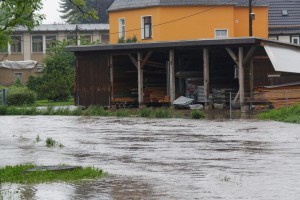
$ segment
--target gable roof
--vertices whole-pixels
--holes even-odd
[[[269,33],[270,35],[275,34],[288,34],[299,33],[300,31],[300,0],[269,0]],[[284,12],[286,12],[286,15],[284,15]]]
[[[226,5],[243,6],[248,6],[248,1],[246,0],[115,0],[111,5],[107,11],[111,11],[124,10],[142,8],[146,7],[167,6],[220,6]],[[267,0],[255,0],[257,1],[253,2],[253,6],[266,6],[268,5]]]

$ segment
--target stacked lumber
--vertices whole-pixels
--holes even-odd
[[[300,86],[291,86],[289,87],[281,88],[283,87],[274,88],[259,88],[255,89],[254,97],[254,101],[261,102],[270,102],[274,107],[275,108],[285,107],[286,105],[290,105],[298,103],[299,105],[300,101]]]
[[[147,103],[164,102],[164,103],[169,102],[169,100],[167,96],[166,97],[167,92],[165,87],[146,87],[148,88],[144,88],[144,102]]]

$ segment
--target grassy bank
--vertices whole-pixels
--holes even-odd
[[[61,101],[63,102],[57,101],[42,100],[38,100],[35,102],[35,106],[65,106],[74,105],[74,99],[72,98],[67,101]]]
[[[24,171],[37,167],[32,164],[27,164],[25,165],[7,166],[3,168],[0,168],[0,183],[11,183],[28,184],[32,184],[50,182],[63,181],[65,182],[76,181],[84,179],[91,179],[103,176],[104,174],[102,170],[96,168],[88,167],[82,168],[78,168],[73,170],[55,171],[39,171],[24,173]]]
[[[87,109],[77,108],[73,109],[65,108],[59,108],[51,106],[46,107],[42,109],[35,107],[22,107],[4,106],[0,106],[0,115],[51,115],[74,116],[105,116],[128,117],[136,117],[159,118],[184,118],[201,119],[205,118],[204,112],[197,110],[176,110],[172,108],[158,108],[154,109],[150,108],[138,109],[118,109],[114,110],[108,109],[104,109],[103,107],[99,107],[91,106]]]
[[[268,120],[272,120],[291,123],[296,123],[300,124],[300,105],[294,105],[287,108],[283,108],[271,110],[261,113],[258,116],[259,119]]]

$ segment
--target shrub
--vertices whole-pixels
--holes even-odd
[[[129,116],[129,111],[127,110],[119,110],[115,112],[115,115],[118,117],[125,117]]]
[[[138,116],[141,117],[150,117],[152,113],[152,109],[148,108],[144,108],[146,109],[140,109],[138,112]]]
[[[5,106],[0,106],[0,115],[6,115],[7,111],[7,107]]]
[[[87,110],[84,111],[84,115],[93,116],[108,116],[109,114],[108,110],[107,112],[103,107],[92,106],[89,106]]]
[[[192,110],[191,114],[190,112],[190,117],[193,119],[204,119],[205,117],[204,113],[202,111],[198,110]]]
[[[170,118],[171,116],[171,114],[169,110],[167,109],[161,108],[159,108],[155,110],[154,114],[155,118]]]
[[[9,89],[8,93],[7,102],[8,100],[8,105],[31,105],[35,103],[36,95],[36,93],[30,90],[26,87],[19,87],[13,86]]]

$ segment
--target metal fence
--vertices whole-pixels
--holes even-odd
[[[294,104],[300,103],[300,89],[294,89],[292,90],[264,90],[256,92],[250,93],[245,93],[244,104],[245,106],[249,106],[250,110],[278,108],[283,107],[287,107]],[[223,108],[240,108],[240,95],[238,92],[229,90],[219,90],[217,91],[213,91],[210,99],[215,106],[219,106]]]
[[[0,105],[7,105],[7,94],[8,90],[6,89],[0,89]]]

